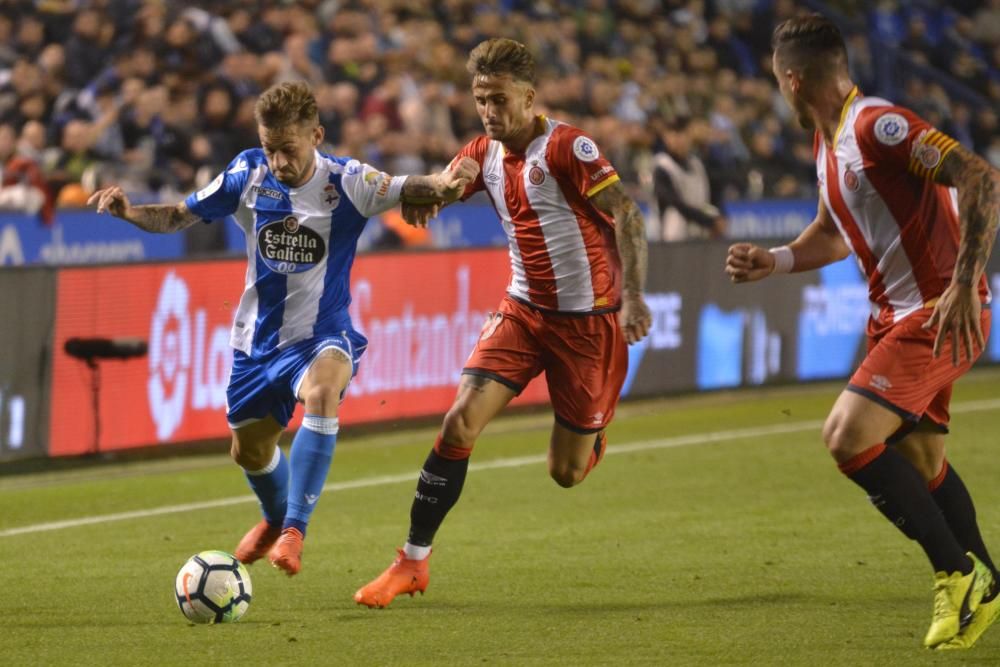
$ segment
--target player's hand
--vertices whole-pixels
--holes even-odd
[[[775,264],[774,256],[766,249],[749,243],[738,243],[730,246],[726,262],[725,271],[733,283],[753,282],[767,277],[773,272]]]
[[[652,321],[651,312],[641,294],[631,294],[627,292],[623,294],[623,299],[619,315],[619,324],[624,334],[627,343],[631,344],[639,341],[646,336],[651,326]]]
[[[938,300],[930,317],[923,327],[928,330],[938,326],[933,348],[933,357],[938,357],[942,348],[950,335],[952,350],[952,361],[955,366],[961,365],[963,347],[970,363],[976,358],[976,348],[981,352],[986,344],[981,325],[981,305],[977,285],[968,286],[952,282]]]
[[[106,211],[117,217],[122,218],[126,217],[126,212],[131,206],[129,199],[123,190],[117,185],[94,192],[87,200],[87,206],[97,203],[96,213],[102,213]]]
[[[437,216],[440,211],[441,206],[438,204],[414,204],[403,202],[401,205],[401,214],[405,222],[413,226],[421,228],[425,228],[430,221]]]
[[[441,194],[446,204],[455,201],[463,194],[466,187],[475,180],[479,173],[480,169],[478,162],[468,156],[464,156],[453,162],[440,176]]]

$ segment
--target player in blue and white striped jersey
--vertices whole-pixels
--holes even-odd
[[[478,164],[468,159],[437,175],[393,177],[356,160],[326,155],[317,150],[324,137],[312,91],[306,83],[289,82],[267,89],[257,101],[255,111],[262,147],[243,151],[211,183],[176,205],[132,206],[119,186],[95,192],[88,202],[149,232],[169,232],[232,215],[245,233],[248,261],[244,290],[232,327],[233,365],[227,392],[227,416],[233,435],[231,452],[261,503],[263,518],[241,541],[234,555],[246,564],[268,555],[271,562],[291,575],[300,571],[303,540],[308,522],[326,479],[339,427],[337,409],[368,342],[353,326],[348,313],[350,272],[358,240],[368,217],[402,204],[443,205],[457,199],[478,174]],[[305,416],[286,459],[276,442],[292,415],[296,401],[305,403]]]

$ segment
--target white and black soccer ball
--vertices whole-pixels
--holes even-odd
[[[175,582],[175,597],[180,610],[188,620],[197,623],[222,623],[238,621],[246,612],[252,599],[252,586],[248,570],[231,554],[221,551],[204,551],[189,558],[178,573]]]

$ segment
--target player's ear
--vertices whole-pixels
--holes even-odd
[[[803,84],[801,76],[791,69],[786,69],[784,74],[788,82],[790,90],[796,94],[800,93]]]
[[[317,123],[316,127],[313,130],[313,144],[316,148],[321,145],[325,136],[325,129],[322,125]]]
[[[535,94],[535,89],[531,86],[527,86],[525,92],[525,104],[526,108],[531,108],[533,105]]]

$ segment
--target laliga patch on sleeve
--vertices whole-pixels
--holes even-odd
[[[595,143],[587,137],[583,136],[578,136],[573,143],[573,153],[578,159],[584,162],[591,162],[595,160],[599,157],[599,152]]]
[[[889,146],[894,146],[900,143],[906,138],[909,128],[907,120],[901,115],[896,113],[886,113],[877,119],[874,128],[875,137],[880,142]]]
[[[215,193],[221,186],[223,182],[224,174],[220,173],[212,182],[202,189],[197,192],[196,197],[197,201],[201,201]]]

